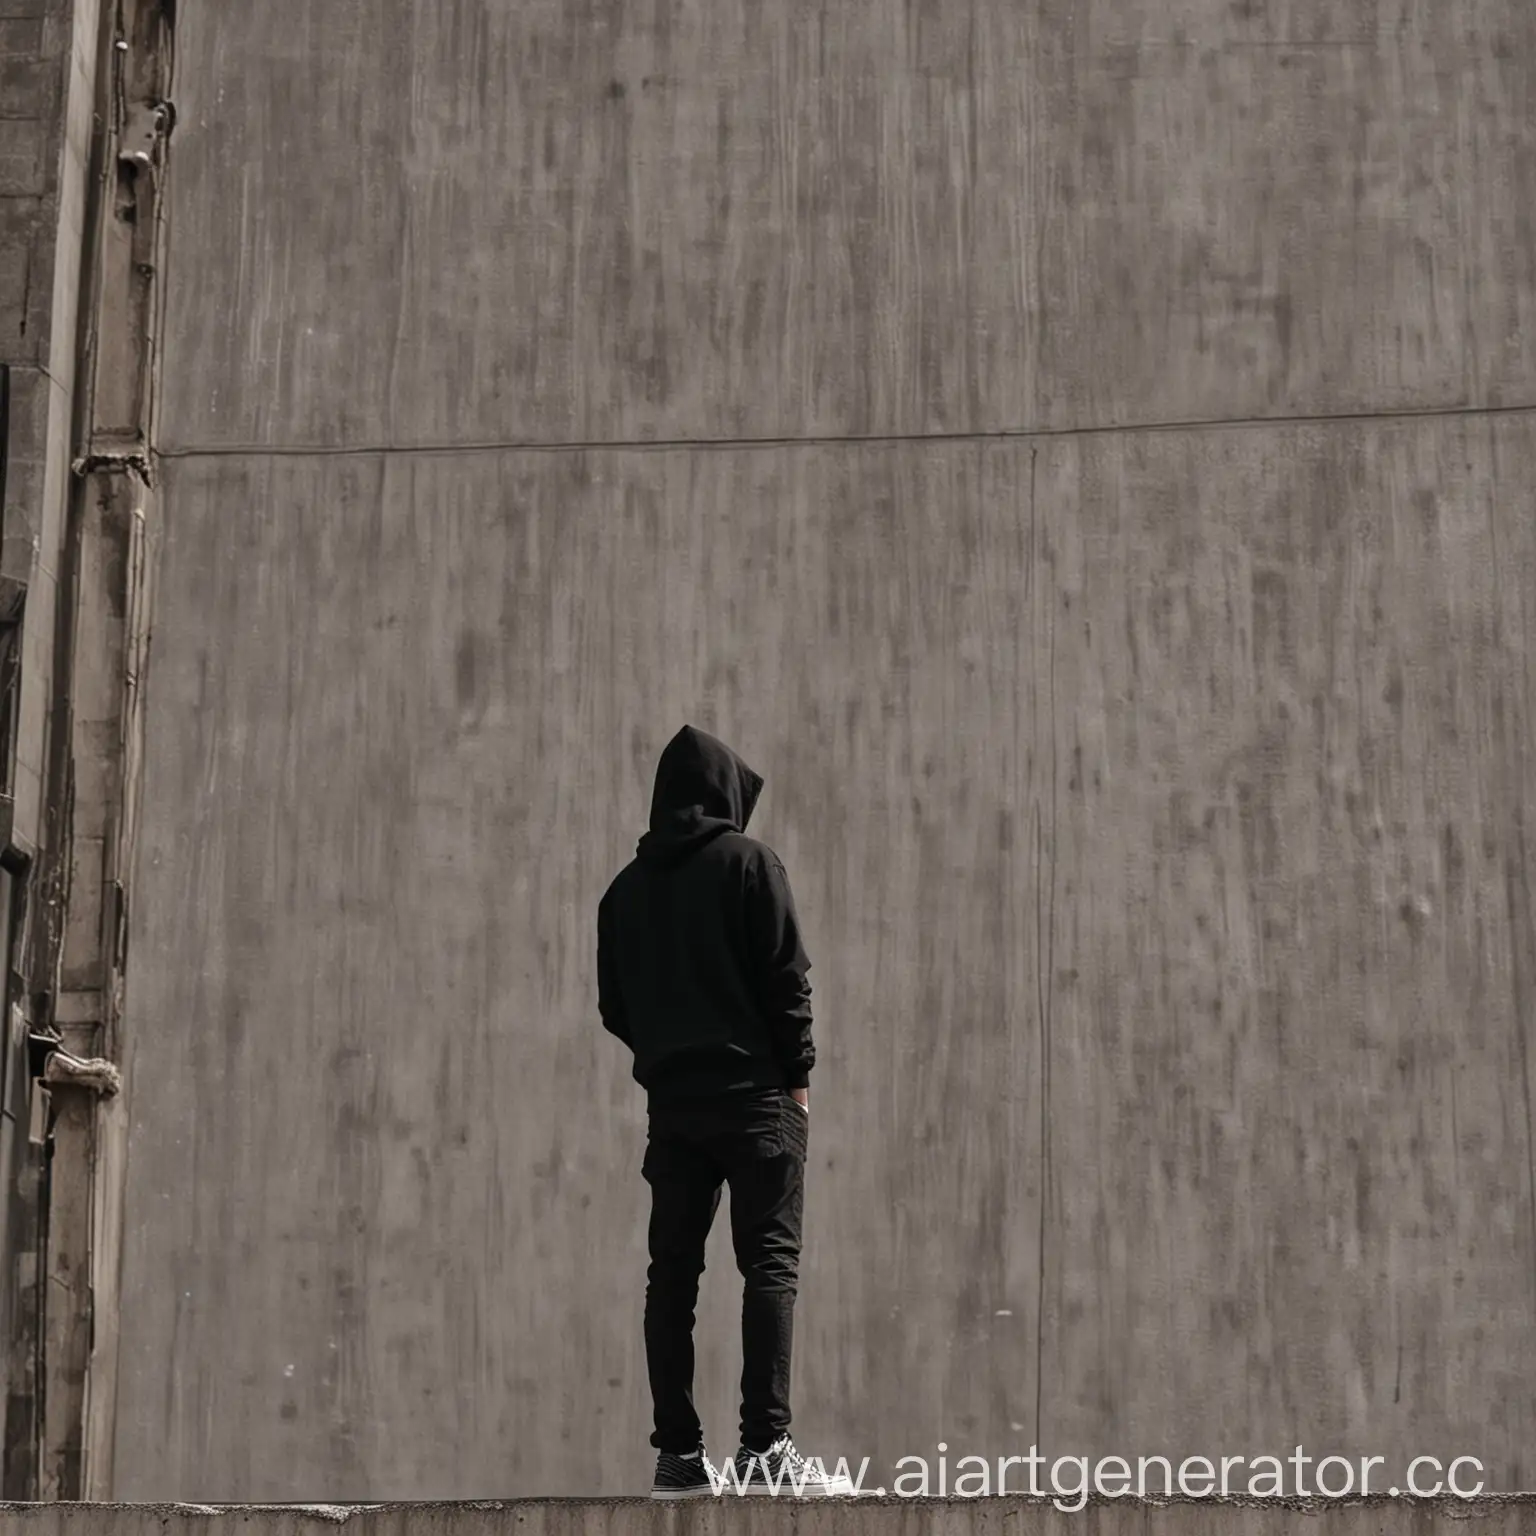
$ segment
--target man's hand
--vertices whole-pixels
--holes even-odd
[[[808,1114],[809,1110],[808,1099],[808,1088],[796,1088],[789,1091],[795,1102]]]

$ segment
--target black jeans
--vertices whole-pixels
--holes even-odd
[[[652,1191],[644,1329],[655,1426],[651,1444],[659,1450],[685,1455],[701,1445],[701,1427],[693,1399],[695,1311],[707,1237],[720,1201],[722,1185],[729,1184],[732,1232],[737,1263],[743,1277],[741,1411],[741,1443],[751,1450],[766,1450],[790,1425],[790,1367],[803,1213],[803,1192],[809,1116],[784,1089],[734,1094],[700,1102],[651,1108],[643,1174]]]

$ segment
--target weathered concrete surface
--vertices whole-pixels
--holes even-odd
[[[1532,1015],[1530,606],[1536,599],[1536,417],[1478,411],[1536,401],[1533,95],[1536,11],[1521,0],[924,6],[469,5],[287,0],[253,13],[182,0],[162,445],[166,539],[154,643],[127,1025],[131,1111],[114,1495],[359,1498],[630,1490],[646,1475],[639,1098],[594,1014],[593,909],[642,828],[654,755],[683,718],[722,732],[767,774],[759,829],[787,859],[809,930],[823,1037],[797,1384],[805,1443],[892,1459],[936,1445],[1063,1454],[1477,1454],[1498,1489],[1535,1480],[1536,1232],[1527,1056]],[[952,441],[647,450],[613,440],[1097,429],[1174,419],[1411,410],[1436,417]],[[721,1241],[707,1278],[700,1379],[714,1445],[734,1431],[735,1314]],[[589,449],[501,451],[522,439]]]
[[[891,1459],[946,1438],[995,1454],[1034,1437],[1064,1453],[1253,1453],[1303,1442],[1350,1454],[1476,1453],[1502,1488],[1529,1481],[1536,1422],[1525,1365],[1536,1342],[1524,1052],[1531,739],[1524,651],[1536,550],[1520,467],[1536,462],[1536,416],[1099,436],[987,445],[173,461],[150,703],[146,810],[133,965],[133,1109],[116,1492],[201,1497],[623,1487],[642,1474],[640,1107],[621,1055],[594,1026],[592,904],[643,824],[652,758],[676,720],[695,717],[739,743],[768,778],[760,829],[788,860],[813,942],[823,1035],[799,1386],[807,1437]],[[715,1434],[730,1434],[735,1338],[723,1291],[712,1298],[703,1368]]]
[[[1067,1536],[1087,1528],[1099,1536],[1369,1536],[1409,1528],[1426,1536],[1527,1536],[1536,1531],[1536,1505],[1529,1497],[1459,1500],[1313,1502],[1190,1500],[1159,1502],[1094,1500],[1085,1514],[1055,1510],[1051,1501],[1013,1498],[800,1502],[792,1507],[771,1499],[712,1501],[668,1507],[642,1499],[589,1500],[529,1499],[512,1502],[234,1506],[86,1504],[0,1505],[3,1527],[33,1536],[215,1536],[234,1528],[249,1536],[332,1536],[341,1528],[355,1536],[622,1536],[669,1536],[680,1530],[707,1534],[796,1531],[797,1536],[875,1536],[892,1531],[921,1536]]]
[[[1536,17],[1528,0],[1091,0],[752,4],[306,0],[234,8],[201,2],[180,6],[179,229],[167,354],[166,447],[552,441],[991,430],[1532,401],[1536,393]]]

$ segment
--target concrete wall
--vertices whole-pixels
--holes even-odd
[[[1085,1519],[1102,1536],[1358,1536],[1409,1526],[1427,1536],[1527,1536],[1536,1529],[1536,1510],[1526,1498],[1400,1502],[1383,1500],[1309,1506],[1179,1501],[1168,1504],[1095,1501],[1086,1516],[1057,1511],[1048,1503],[1012,1498],[1000,1500],[863,1500],[856,1506],[803,1504],[791,1510],[766,1499],[722,1509],[712,1504],[671,1509],[641,1500],[568,1500],[456,1505],[238,1507],[78,1504],[0,1506],[7,1527],[36,1536],[214,1536],[236,1525],[248,1536],[330,1536],[339,1529],[365,1536],[608,1536],[618,1533],[793,1531],[806,1536],[872,1536],[891,1530],[959,1536],[1051,1536],[1081,1530]]]
[[[1530,679],[1536,449],[1536,13],[1523,0],[870,5],[285,0],[253,10],[182,0],[160,449],[164,518],[125,1033],[132,1100],[113,1493],[120,1498],[339,1499],[627,1491],[644,1476],[642,1103],[594,1012],[594,902],[641,832],[655,752],[685,718],[725,734],[768,778],[756,830],[785,856],[808,927],[822,1035],[797,1383],[802,1444],[891,1460],[936,1444],[1069,1454],[1477,1454],[1500,1489],[1535,1478],[1536,1223],[1527,1053],[1536,973],[1525,824],[1536,787]],[[700,1376],[714,1445],[734,1445],[735,1294],[722,1232],[707,1275]]]
[[[0,1505],[7,1527],[32,1536],[218,1536],[235,1526],[247,1536],[333,1536],[338,1529],[360,1536],[608,1536],[615,1533],[734,1532],[796,1532],[806,1536],[873,1536],[898,1529],[916,1536],[1061,1536],[1087,1528],[1103,1536],[1363,1536],[1409,1527],[1425,1536],[1527,1536],[1536,1529],[1536,1508],[1527,1497],[1489,1499],[1288,1503],[1177,1500],[1167,1503],[1093,1500],[1085,1514],[1058,1511],[1049,1502],[1020,1498],[977,1500],[861,1500],[857,1504],[805,1502],[791,1509],[766,1498],[728,1505],[662,1506],[643,1500],[533,1500],[503,1503],[235,1507],[89,1504]]]

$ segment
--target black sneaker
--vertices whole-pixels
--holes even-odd
[[[713,1496],[719,1491],[719,1476],[702,1447],[698,1451],[685,1455],[663,1452],[659,1454],[650,1497],[654,1500],[679,1500]]]
[[[788,1434],[782,1436],[765,1452],[751,1452],[743,1445],[734,1459],[734,1486],[731,1491],[747,1495],[793,1497],[832,1497],[849,1495],[854,1491],[847,1479],[827,1473],[818,1460],[808,1460],[799,1453]]]

